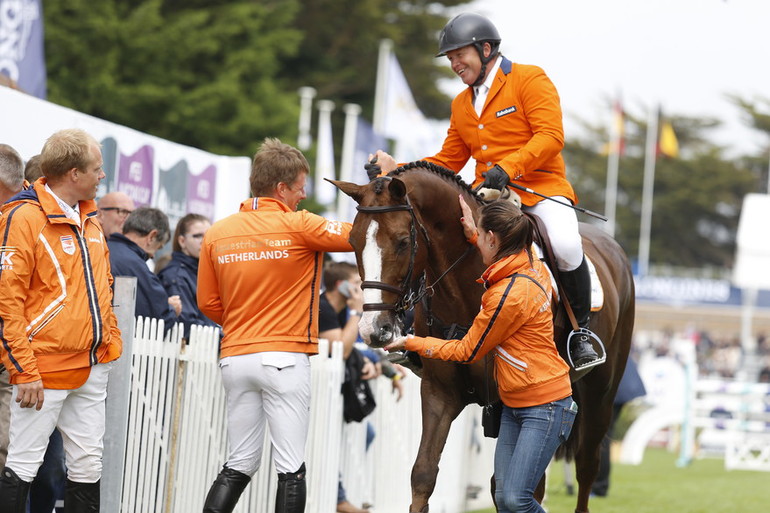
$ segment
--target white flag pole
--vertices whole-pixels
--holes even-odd
[[[389,59],[392,52],[393,45],[393,41],[389,39],[384,39],[380,41],[378,58],[373,119],[373,125],[375,133],[382,134],[385,126],[385,118],[386,114],[385,110],[388,82],[389,84]]]
[[[300,110],[298,132],[298,149],[305,151],[311,147],[312,143],[312,139],[310,133],[311,128],[312,106],[312,101],[316,94],[316,90],[311,87],[301,87],[298,91],[300,98]]]
[[[355,157],[357,136],[358,118],[362,110],[360,106],[356,104],[346,104],[342,107],[345,113],[345,121],[340,171],[340,181],[351,181],[353,174],[353,166],[358,164],[353,162]],[[345,194],[337,194],[337,219],[341,221],[352,221],[352,219],[346,219],[350,209],[351,198]],[[359,164],[363,166],[364,162]]]
[[[325,181],[324,178],[335,179],[334,156],[334,151],[332,133],[331,113],[335,107],[334,101],[328,100],[320,100],[315,103],[319,111],[318,120],[318,131],[316,145],[316,161],[314,187],[315,200],[320,204],[331,207],[336,198],[336,188],[331,184]]]
[[[648,116],[648,120],[643,183],[640,232],[638,259],[638,275],[642,277],[647,275],[649,267],[649,259],[654,186],[654,180],[657,151],[658,115],[658,109],[651,106]]]
[[[605,207],[604,212],[608,220],[604,225],[605,229],[610,236],[614,237],[616,228],[616,209],[617,199],[621,133],[621,129],[618,125],[618,115],[622,116],[622,111],[619,112],[620,107],[617,103],[613,105],[611,117],[609,149],[608,158],[607,183],[605,194]]]

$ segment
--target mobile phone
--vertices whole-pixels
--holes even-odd
[[[346,280],[341,282],[340,287],[339,285],[338,290],[344,297],[349,298],[351,297],[350,289],[350,285],[348,281]]]

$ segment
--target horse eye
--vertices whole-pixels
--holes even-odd
[[[410,246],[408,237],[404,237],[399,239],[398,239],[396,243],[396,250],[398,253],[402,253],[408,250],[409,246]]]

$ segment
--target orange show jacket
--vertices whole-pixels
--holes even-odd
[[[497,261],[487,269],[481,279],[488,287],[482,298],[482,307],[465,337],[460,340],[444,340],[432,337],[414,337],[407,340],[405,349],[418,352],[423,357],[470,363],[477,361],[490,351],[494,351],[496,377],[500,397],[505,405],[516,408],[540,405],[568,397],[571,393],[569,368],[558,353],[553,338],[550,278],[538,259],[531,268],[526,251]],[[525,276],[514,276],[522,273],[537,281],[540,286]]]
[[[199,308],[208,317],[222,326],[224,334],[220,348],[220,357],[239,355],[268,351],[281,351],[317,354],[319,288],[321,278],[324,251],[352,251],[348,239],[352,224],[328,220],[307,211],[294,212],[281,201],[267,197],[256,197],[242,202],[239,212],[215,223],[204,236],[199,262],[197,299]]]
[[[122,342],[112,304],[112,280],[106,241],[96,217],[97,209],[94,201],[79,202],[80,225],[65,216],[55,197],[45,190],[46,178],[41,178],[28,190],[23,191],[3,206],[0,218],[0,262],[0,354],[13,384],[28,383],[42,379],[44,388],[59,389],[76,389],[88,379],[91,366],[116,360],[122,352]]]
[[[450,124],[443,146],[439,153],[426,159],[459,173],[472,156],[476,161],[474,187],[483,182],[482,174],[497,164],[505,170],[514,182],[548,196],[563,196],[577,204],[577,198],[572,187],[566,178],[565,164],[561,154],[564,143],[561,108],[558,92],[543,70],[536,66],[513,63],[502,56],[502,61],[494,79],[480,117],[475,110],[473,88],[469,87],[458,94],[452,102]],[[531,206],[543,200],[539,197],[519,190],[523,205]]]

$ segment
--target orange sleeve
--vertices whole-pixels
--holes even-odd
[[[205,237],[202,245],[199,260],[197,291],[197,300],[198,306],[202,313],[215,322],[221,325],[223,321],[223,316],[224,310],[219,291],[218,279],[215,273],[209,244]]]
[[[2,264],[0,271],[0,322],[2,326],[0,333],[0,351],[3,363],[8,371],[13,383],[27,383],[41,379],[36,358],[25,336],[27,323],[24,317],[24,301],[30,289],[31,278],[34,267],[34,248],[31,242],[38,239],[31,222],[24,214],[25,205],[16,209],[12,215],[5,214],[0,217],[0,234],[4,234],[0,248],[0,260]]]
[[[423,357],[467,363],[473,363],[482,357],[517,331],[522,324],[527,321],[527,316],[523,313],[520,299],[516,294],[511,292],[514,283],[510,283],[503,289],[489,289],[482,298],[482,309],[475,319],[468,333],[460,340],[445,340],[432,337],[415,337],[408,339],[405,346],[407,350],[416,351]]]

